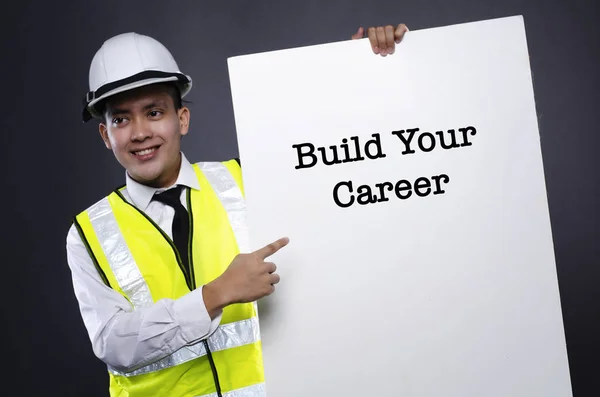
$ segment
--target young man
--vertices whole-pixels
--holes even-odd
[[[240,165],[237,160],[212,163],[190,163],[180,148],[180,140],[189,130],[190,110],[181,104],[181,98],[189,92],[193,80],[180,71],[170,52],[159,42],[147,36],[127,32],[105,41],[92,60],[89,77],[90,88],[83,113],[84,121],[99,118],[99,131],[105,145],[126,170],[126,184],[76,216],[67,236],[67,256],[73,279],[74,290],[95,354],[108,366],[111,396],[265,396],[256,300],[273,293],[279,280],[274,263],[268,262],[268,258],[289,243],[287,238],[282,238],[250,254],[246,240],[244,196]],[[368,35],[374,54],[391,55],[407,30],[404,25],[369,28]],[[362,38],[365,31],[361,27],[352,38]]]

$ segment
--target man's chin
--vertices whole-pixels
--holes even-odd
[[[137,182],[149,186],[156,187],[160,187],[161,183],[162,176],[160,172],[149,172],[149,170],[130,170],[128,172],[129,176]]]

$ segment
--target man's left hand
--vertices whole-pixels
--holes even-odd
[[[374,53],[383,56],[392,55],[395,51],[395,45],[400,43],[408,29],[405,24],[400,24],[395,27],[392,25],[373,27],[369,27],[366,31],[371,44],[372,50]],[[365,30],[361,26],[356,33],[352,35],[352,39],[359,39],[363,38]]]

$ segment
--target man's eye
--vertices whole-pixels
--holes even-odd
[[[153,110],[149,112],[149,116],[152,117],[156,117],[160,115],[161,113],[161,112],[157,110]]]
[[[124,119],[123,117],[115,117],[117,118],[113,118],[112,122],[114,123],[112,124],[118,124],[116,125],[123,123]]]

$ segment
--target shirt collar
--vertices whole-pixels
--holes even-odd
[[[172,186],[165,188],[156,188],[141,184],[130,177],[126,171],[126,185],[127,191],[132,201],[137,207],[143,211],[145,211],[155,193],[157,192],[161,192],[168,189]],[[177,180],[173,186],[177,185],[183,185],[193,189],[200,190],[200,186],[193,167],[184,154],[181,151],[181,164]]]

